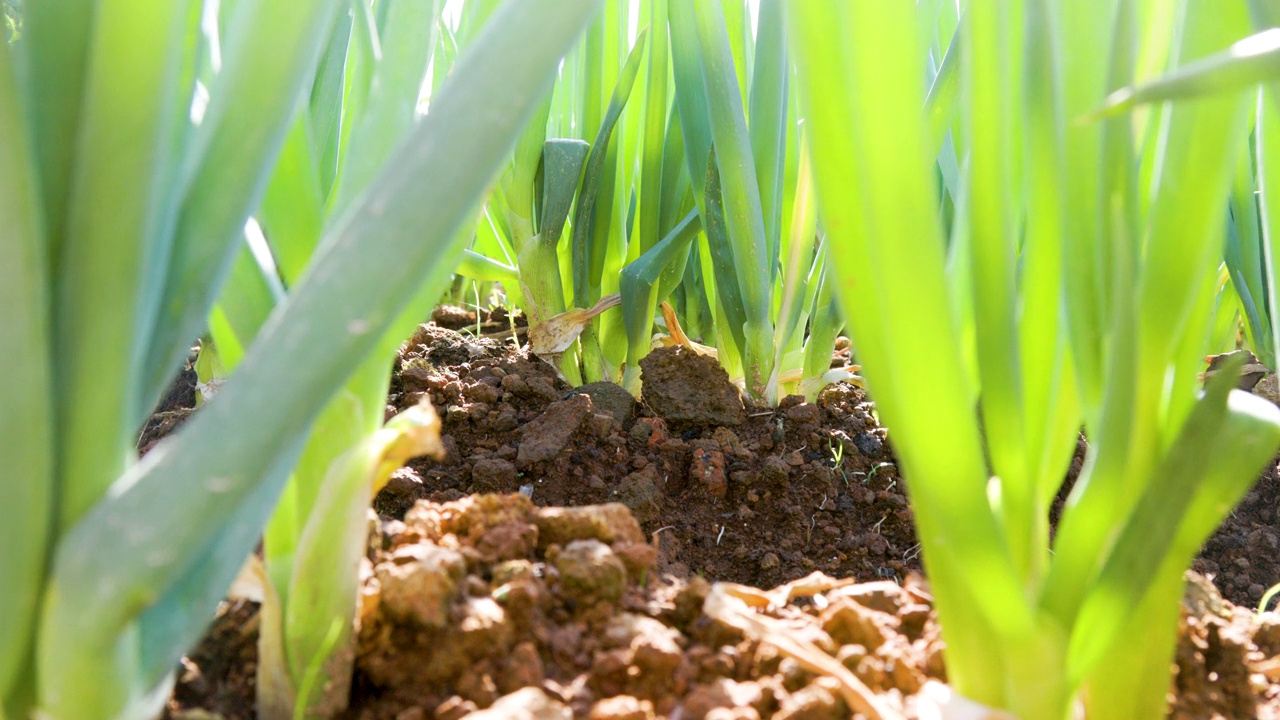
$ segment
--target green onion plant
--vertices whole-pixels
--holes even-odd
[[[681,3],[647,0],[610,3],[588,31],[586,42],[563,68],[554,95],[529,126],[489,203],[459,273],[476,280],[503,282],[529,317],[531,350],[542,355],[559,355],[559,367],[572,383],[609,379],[639,392],[639,360],[651,350],[658,307],[670,298],[692,335],[708,343],[729,373],[754,397],[775,402],[781,391],[815,395],[826,382],[851,376],[847,371],[830,371],[832,345],[842,326],[832,285],[828,285],[812,196],[801,168],[802,149],[780,2],[761,2],[755,31],[749,2]],[[579,337],[577,348],[560,347],[569,336]],[[602,312],[615,298],[622,312]],[[682,328],[667,327],[669,337],[682,336]]]
[[[468,50],[435,66],[442,79],[424,118],[379,109],[381,102],[408,102],[394,68],[409,69],[415,61],[368,53],[354,74],[343,41],[373,40],[373,33],[342,30],[345,2],[280,3],[245,0],[219,3],[217,64],[206,67],[205,2],[24,2],[21,35],[13,44],[0,44],[0,215],[7,219],[0,251],[0,361],[6,372],[0,387],[0,548],[0,717],[125,718],[153,717],[167,696],[178,657],[196,641],[271,516],[315,422],[342,388],[370,366],[383,373],[388,338],[405,336],[426,308],[406,309],[410,301],[442,292],[468,225],[522,128],[549,91],[556,67],[597,8],[591,0],[517,0],[496,7]],[[203,326],[235,263],[248,219],[260,208],[287,290],[255,333],[235,330],[248,343],[223,388],[183,428],[139,461],[131,448],[135,434]],[[266,197],[286,162],[311,160],[322,204],[299,205],[302,243],[293,245]],[[347,483],[355,492],[292,504],[287,512],[312,512],[332,523],[359,511],[370,490]],[[297,613],[314,652],[293,660],[310,664],[332,640],[319,608],[314,618]],[[288,590],[344,598],[348,586],[329,574]],[[384,433],[357,451],[393,460],[404,455]],[[392,42],[397,29],[384,25],[385,50],[423,57],[421,47]],[[310,261],[291,279],[285,249],[292,246]],[[353,419],[381,415],[378,409],[351,408]],[[310,157],[287,150],[302,140],[311,144]]]
[[[1247,137],[1254,96],[1240,89],[1124,114],[1097,115],[1112,91],[1212,55],[1249,31],[1245,3],[1216,1],[1010,0],[964,4],[960,13],[949,3],[829,3],[801,0],[786,7],[823,226],[853,342],[907,477],[928,573],[943,627],[949,679],[962,694],[1025,718],[1163,718],[1185,567],[1280,444],[1280,409],[1239,390],[1224,372],[1200,391],[1197,375],[1211,340],[1230,190]],[[1089,438],[1089,453],[1050,542],[1048,510],[1060,487],[1081,425]]]
[[[329,717],[346,708],[354,657],[353,623],[358,593],[358,569],[367,536],[366,509],[387,475],[370,476],[384,461],[381,445],[437,425],[429,410],[416,408],[388,424],[380,434],[393,355],[411,316],[395,323],[391,334],[361,363],[317,419],[263,536],[263,561],[251,565],[263,590],[257,671],[258,713],[263,718]],[[365,186],[416,122],[419,96],[434,50],[438,3],[396,1],[357,5],[337,23],[325,50],[342,58],[341,71],[317,72],[306,105],[298,110],[256,216],[249,224],[232,272],[208,318],[212,344],[204,347],[196,367],[219,362],[224,373],[234,369],[270,314],[307,270],[324,230]],[[406,313],[421,315],[430,301],[418,296],[409,301]],[[438,291],[438,278],[423,287],[426,293]],[[457,264],[446,256],[436,273]],[[437,446],[417,444],[421,454]],[[321,68],[334,61],[326,55]]]

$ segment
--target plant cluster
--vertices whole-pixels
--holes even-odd
[[[831,370],[832,347],[842,325],[827,274],[796,101],[780,2],[762,2],[754,19],[748,3],[673,3],[607,2],[578,49],[567,58],[555,89],[529,125],[479,221],[474,242],[457,272],[476,281],[501,282],[508,299],[524,311],[530,323],[530,350],[553,360],[571,383],[609,379],[639,393],[639,361],[655,342],[684,345],[697,352],[714,355],[749,396],[773,403],[789,391],[814,396],[828,382],[851,377],[852,369]],[[666,332],[655,339],[653,329],[659,307]]]

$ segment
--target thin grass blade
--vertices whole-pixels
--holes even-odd
[[[1138,105],[1240,90],[1261,83],[1273,81],[1280,77],[1280,28],[1270,28],[1235,43],[1226,50],[1184,64],[1161,78],[1145,84],[1121,89],[1107,97],[1105,107],[1098,112],[1108,115],[1127,111]]]

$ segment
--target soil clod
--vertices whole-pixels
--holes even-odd
[[[640,361],[643,401],[655,415],[672,423],[691,425],[738,425],[743,422],[745,414],[739,390],[729,381],[727,372],[712,358],[697,354],[685,348],[677,347],[656,349]]]

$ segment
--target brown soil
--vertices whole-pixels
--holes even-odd
[[[195,409],[197,402],[197,375],[193,366],[199,348],[193,348],[183,367],[139,432],[137,447],[140,454],[144,454],[161,439],[176,430]]]
[[[383,520],[383,548],[371,558],[352,717],[460,717],[524,686],[584,718],[682,717],[849,717],[850,696],[829,678],[811,675],[761,639],[700,613],[711,580],[768,588],[817,572],[876,585],[822,590],[823,600],[794,602],[773,613],[884,695],[884,701],[914,717],[917,692],[927,678],[945,680],[926,586],[911,574],[921,566],[905,487],[868,398],[853,385],[833,385],[811,404],[791,396],[776,409],[743,407],[716,363],[674,349],[653,354],[643,366],[646,385],[640,404],[612,384],[571,389],[548,363],[516,353],[500,339],[464,336],[428,324],[407,344],[393,379],[389,415],[428,395],[444,417],[446,458],[417,461],[395,474],[373,505]],[[1192,605],[1178,656],[1176,717],[1280,717],[1280,618],[1255,615],[1220,600]],[[1207,545],[1195,568],[1211,576],[1228,601],[1252,605],[1280,577],[1279,482],[1273,467]],[[251,717],[254,638],[251,606],[237,605],[221,613],[205,643],[185,661],[169,716],[186,718],[194,707],[214,710],[226,717]],[[547,517],[555,512],[606,513],[607,519],[549,535]],[[479,498],[473,494],[518,492],[532,499]],[[618,503],[631,510],[555,510]]]

